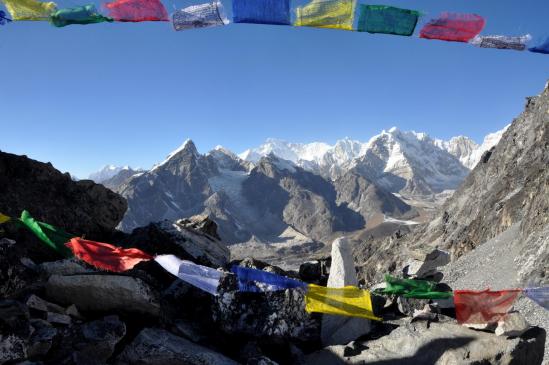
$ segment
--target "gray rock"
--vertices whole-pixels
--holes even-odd
[[[72,320],[70,316],[62,314],[48,312],[46,318],[46,319],[49,323],[68,326],[72,323]]]
[[[48,277],[52,275],[72,275],[88,273],[92,271],[73,259],[67,259],[63,260],[45,262],[39,265],[39,269],[47,275]]]
[[[145,227],[135,229],[129,237],[124,240],[125,247],[135,247],[151,254],[172,254],[177,256],[182,259],[189,260],[204,265],[212,267],[223,267],[229,260],[230,252],[225,244],[210,234],[215,232],[215,223],[207,219],[209,222],[201,222],[202,228],[206,229],[210,233],[205,233],[198,229],[192,228],[192,225],[186,221],[180,221],[174,222],[166,220],[156,223],[152,223]]]
[[[147,314],[157,316],[160,308],[158,294],[153,289],[140,279],[128,276],[106,275],[80,275],[66,276],[52,275],[47,282],[46,290],[48,297],[55,301],[66,305],[75,304],[81,311],[98,311],[102,312],[115,311]]]
[[[29,341],[28,352],[28,356],[31,358],[35,358],[39,357],[44,356],[49,352],[52,347],[54,339],[58,335],[58,330],[49,323],[43,320],[39,319],[32,319],[31,324],[33,328],[33,332],[31,337]]]
[[[56,304],[47,301],[33,294],[27,299],[25,304],[28,308],[43,312],[51,312],[61,314],[65,312],[64,308]]]
[[[308,356],[305,363],[313,365],[334,364],[376,364],[455,365],[492,364],[526,364],[537,365],[542,363],[543,351],[546,336],[545,331],[539,328],[534,328],[523,335],[514,339],[508,339],[483,332],[471,330],[453,323],[431,323],[428,329],[423,322],[412,322],[399,327],[388,335],[375,340],[362,342],[362,347],[349,352],[346,346],[332,346]]]
[[[438,269],[436,268],[447,265],[450,261],[450,253],[436,249],[426,254],[422,253],[412,252],[413,259],[409,260],[403,272],[408,276],[419,279],[423,279],[436,274]]]
[[[50,356],[58,363],[65,363],[79,365],[98,365],[106,364],[113,354],[116,346],[126,334],[126,325],[116,316],[108,316],[101,319],[71,327],[64,335],[58,349]]]
[[[495,333],[498,336],[515,337],[520,336],[530,328],[530,325],[524,317],[518,312],[511,312],[501,320],[498,323]]]
[[[236,362],[214,351],[193,343],[187,340],[160,329],[146,328],[139,333],[132,343],[125,348],[118,358],[116,363],[120,365],[161,365],[165,364],[182,365],[236,365]]]
[[[0,334],[0,365],[5,363],[18,361],[23,360],[27,358],[27,348],[25,340],[15,335],[6,335]]]
[[[321,338],[324,346],[346,344],[370,332],[372,328],[371,321],[361,318],[348,317],[331,315],[323,315],[322,321]],[[350,242],[347,238],[343,237],[335,240],[332,245],[332,260],[327,287],[340,288],[347,286],[358,286],[358,282],[355,269]]]

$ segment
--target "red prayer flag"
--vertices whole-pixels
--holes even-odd
[[[461,324],[465,323],[472,324],[479,324],[494,323],[504,318],[521,292],[518,288],[513,290],[493,291],[488,290],[482,291],[454,290],[454,301],[457,321]]]
[[[129,270],[142,261],[152,260],[154,256],[151,256],[138,249],[133,248],[127,249],[118,247],[105,243],[90,241],[79,238],[73,238],[65,245],[73,251],[74,255],[87,263],[101,269],[116,272],[121,272]]]
[[[113,18],[115,21],[126,22],[160,21],[169,21],[168,13],[162,3],[158,0],[117,0],[112,2],[106,3],[104,5],[109,11],[109,17]]]
[[[447,13],[446,12],[441,14],[438,19],[434,19],[424,26],[420,33],[420,38],[444,40],[445,41],[468,42],[476,36],[480,34],[487,22],[481,16],[473,14]]]

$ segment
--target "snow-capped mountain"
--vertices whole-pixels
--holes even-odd
[[[248,149],[238,156],[244,160],[255,163],[262,157],[273,154],[283,159],[288,160],[305,169],[334,180],[357,165],[357,160],[367,155],[374,155],[381,159],[377,165],[383,165],[384,172],[392,172],[396,175],[406,179],[411,176],[411,172],[406,167],[409,163],[408,159],[415,159],[418,165],[428,167],[430,178],[438,180],[435,185],[444,186],[443,180],[450,179],[448,188],[454,188],[463,178],[467,171],[456,166],[454,161],[449,162],[451,166],[443,166],[451,160],[447,154],[457,158],[460,164],[468,170],[472,169],[480,159],[483,153],[496,145],[505,129],[489,135],[485,139],[484,143],[480,145],[468,137],[455,137],[448,141],[430,138],[426,133],[404,132],[394,127],[387,131],[383,131],[366,142],[357,141],[347,138],[338,141],[333,145],[320,142],[315,142],[306,144],[292,143],[277,139],[269,139],[263,144],[256,148]]]
[[[97,183],[102,183],[105,181],[110,179],[121,172],[122,171],[126,170],[130,170],[132,169],[128,166],[123,166],[123,167],[111,165],[106,165],[100,170],[96,172],[92,173],[88,176],[88,179],[92,180]]]
[[[459,159],[464,166],[471,170],[476,166],[485,152],[491,149],[498,144],[501,139],[504,132],[508,129],[510,125],[508,125],[501,130],[487,135],[482,144],[478,144],[470,138],[463,136],[454,137],[448,141],[439,140],[435,140],[435,144],[439,147],[445,150]]]

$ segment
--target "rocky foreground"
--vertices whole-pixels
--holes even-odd
[[[0,241],[0,364],[342,364],[542,364],[546,333],[542,328],[528,326],[518,312],[497,327],[475,330],[457,325],[450,305],[430,301],[374,296],[376,315],[384,317],[383,323],[348,317],[310,314],[305,311],[304,292],[300,289],[263,293],[240,293],[233,275],[226,275],[219,288],[219,296],[213,296],[187,284],[163,270],[155,261],[143,262],[124,274],[103,272],[75,259],[51,260],[49,249],[28,233],[8,225],[2,235],[9,237]],[[228,251],[216,237],[216,225],[203,216],[175,222],[160,222],[137,230],[131,235],[119,235],[115,240],[125,247],[136,247],[159,254],[168,252],[204,265],[227,270],[230,266]],[[252,259],[243,260],[237,264],[334,287],[358,284],[348,240],[340,239],[334,242],[331,259],[302,264],[299,273],[288,272]],[[437,275],[439,266],[448,262],[444,252],[435,252],[423,257],[416,256],[417,265],[406,269],[409,276]]]

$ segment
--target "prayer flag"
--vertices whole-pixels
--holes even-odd
[[[291,25],[290,12],[290,0],[232,0],[233,12],[233,19],[234,23],[248,23],[263,24],[286,25]]]
[[[358,32],[380,33],[406,36],[410,36],[414,33],[420,14],[419,12],[390,6],[380,5],[366,5],[360,4],[359,9]]]
[[[330,288],[309,284],[306,296],[306,312],[316,312],[328,314],[367,318],[368,319],[381,321],[382,319],[375,316],[373,310],[371,299],[369,291],[363,290],[352,286],[341,288]]]
[[[73,256],[70,250],[65,245],[65,243],[69,242],[75,235],[66,232],[61,229],[45,223],[36,221],[30,214],[28,211],[24,210],[21,215],[20,222],[27,228],[37,236],[40,240],[65,257],[71,257]]]
[[[398,279],[386,274],[385,279],[387,285],[383,292],[385,294],[389,294],[403,296],[407,298],[426,299],[447,299],[452,297],[452,292],[442,292],[436,290],[436,283],[422,280],[404,279]]]
[[[228,20],[222,15],[222,4],[218,1],[214,1],[214,2],[191,6],[175,11],[172,17],[173,26],[176,31],[186,30],[187,29],[211,27],[220,26],[228,24]]]
[[[11,218],[10,217],[5,215],[1,213],[0,214],[0,224],[2,224],[7,222],[11,220]]]
[[[529,49],[530,52],[545,54],[549,54],[549,38],[547,38],[547,39],[544,43]]]
[[[484,19],[481,16],[473,14],[447,13],[442,13],[439,18],[431,20],[429,23],[424,26],[420,33],[421,38],[442,40],[446,41],[463,42],[468,42],[480,33],[483,29],[486,23]]]
[[[94,5],[79,6],[81,7],[67,8],[58,10],[52,14],[51,18],[51,22],[54,26],[58,27],[62,27],[73,24],[78,24],[82,25],[89,24],[105,22],[112,22],[113,19],[104,16],[98,13]]]
[[[306,288],[308,285],[300,281],[261,270],[242,267],[234,265],[231,270],[236,275],[238,282],[240,292],[264,292],[300,288]]]
[[[11,19],[7,18],[6,13],[4,11],[0,10],[0,25],[4,25],[12,21]]]
[[[56,9],[56,4],[53,2],[41,2],[34,0],[1,0],[4,4],[14,20],[20,21],[25,20],[39,21],[48,19]]]
[[[104,5],[109,11],[109,16],[116,21],[123,22],[163,21],[169,21],[169,16],[164,6],[160,0],[118,0],[104,4]]]
[[[353,25],[355,5],[355,0],[312,0],[310,3],[302,7],[298,7],[296,10],[296,18],[295,26],[302,26],[351,30],[353,29]]]
[[[458,323],[477,324],[495,323],[504,318],[513,305],[521,290],[514,290],[492,291],[488,290],[482,291],[454,290],[454,301],[457,319]]]
[[[549,287],[541,287],[537,288],[528,288],[524,289],[524,294],[529,298],[534,301],[541,306],[548,310],[549,310]]]
[[[527,48],[527,43],[531,40],[531,36],[529,35],[513,37],[509,36],[491,35],[489,36],[477,36],[470,41],[470,43],[476,46],[483,48],[490,48],[523,51]]]
[[[212,268],[195,264],[192,262],[180,259],[173,255],[158,255],[155,259],[164,269],[180,279],[198,288],[215,296],[219,295],[217,290],[223,273]]]
[[[180,264],[178,277],[182,280],[198,288],[215,296],[218,295],[217,289],[220,283],[223,273],[215,269],[200,265],[195,264],[189,261],[184,261]]]
[[[140,262],[152,260],[154,258],[138,249],[133,248],[127,249],[121,248],[105,243],[90,241],[79,238],[73,238],[65,245],[73,251],[74,255],[87,263],[100,269],[116,272],[123,272],[131,269]]]

